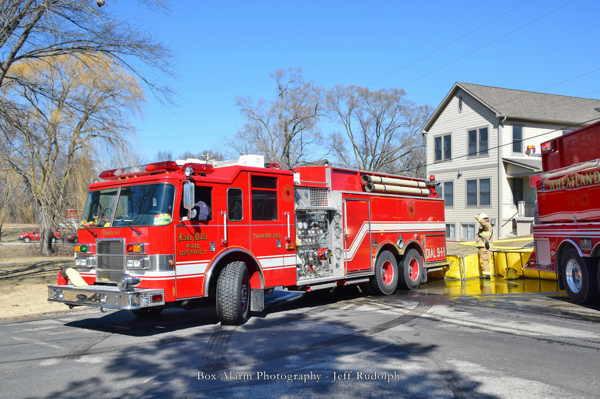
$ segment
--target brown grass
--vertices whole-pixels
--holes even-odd
[[[57,256],[47,257],[40,256],[40,247],[38,242],[26,245],[0,245],[0,322],[10,321],[33,318],[55,313],[68,313],[85,308],[78,308],[70,312],[65,304],[51,303],[47,301],[47,285],[56,283],[59,271],[62,266],[68,266],[73,264],[73,245],[60,243],[55,245]]]

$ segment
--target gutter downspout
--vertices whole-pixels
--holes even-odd
[[[507,118],[505,115],[501,121],[499,120],[498,131],[498,220],[497,224],[498,228],[498,239],[502,239],[503,205],[503,183],[504,179],[503,175],[502,148],[503,124]],[[500,119],[501,115],[498,115],[499,119]]]

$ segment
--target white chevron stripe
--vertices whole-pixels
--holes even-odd
[[[397,233],[416,232],[434,232],[445,233],[445,224],[436,222],[410,223],[386,222],[373,222],[371,225],[371,233],[382,233],[380,232],[390,233],[399,232]],[[368,222],[363,222],[361,227],[349,249],[346,249],[346,260],[351,261],[356,254],[359,248],[369,231],[368,226]]]

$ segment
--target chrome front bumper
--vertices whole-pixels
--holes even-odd
[[[128,292],[122,292],[117,287],[107,286],[98,286],[76,287],[72,285],[52,285],[48,287],[48,301],[78,306],[91,306],[123,310],[132,310],[165,305],[164,290],[160,289],[134,289]]]

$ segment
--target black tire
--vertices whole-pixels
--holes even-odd
[[[30,238],[28,237],[26,237],[22,240],[26,243],[29,243],[30,242]]]
[[[216,305],[217,315],[222,325],[240,325],[246,322],[249,316],[250,300],[250,293],[249,274],[245,263],[241,261],[236,261],[228,264],[222,271],[218,278],[216,296]]]
[[[375,269],[375,274],[371,279],[369,286],[373,293],[379,295],[390,295],[395,292],[398,284],[398,265],[395,256],[389,251],[385,250],[380,253],[377,259]]]
[[[565,252],[561,259],[561,276],[566,292],[573,303],[580,304],[596,303],[600,298],[600,293],[598,283],[598,272],[595,270],[597,266],[592,265],[593,262],[589,259],[583,260],[576,249],[572,248]]]
[[[399,265],[399,285],[401,288],[410,290],[418,288],[422,279],[423,268],[421,254],[414,248],[407,251]]]
[[[161,313],[163,309],[164,308],[152,307],[150,308],[145,308],[134,310],[132,311],[135,316],[142,318],[153,318],[158,317]]]

